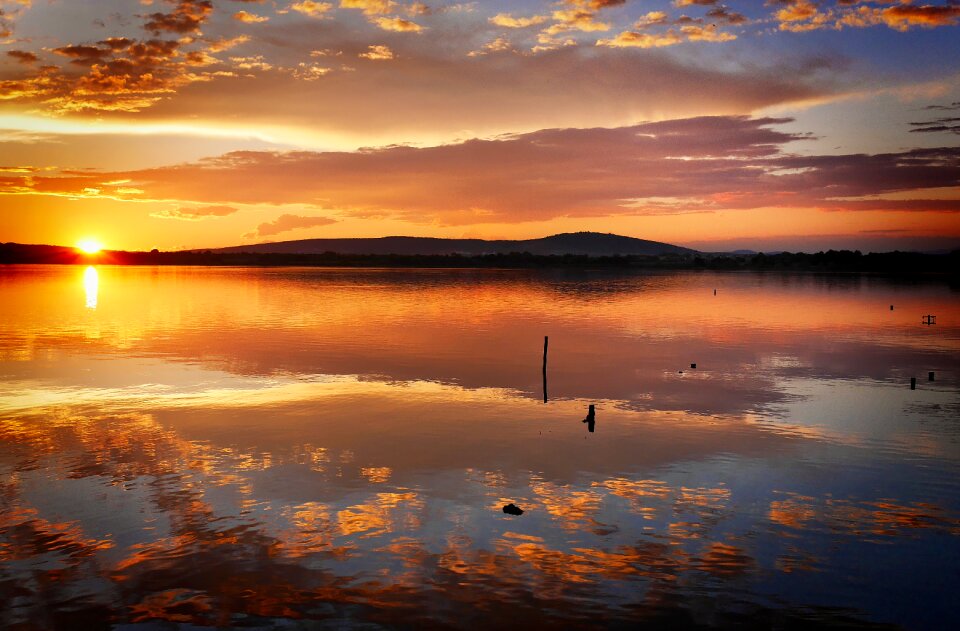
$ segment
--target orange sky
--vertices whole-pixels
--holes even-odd
[[[936,249],[960,246],[960,43],[960,6],[950,2],[780,0],[767,3],[701,0],[571,0],[457,3],[453,2],[221,0],[60,1],[0,0],[0,241],[66,244],[93,237],[116,249],[197,248],[302,238],[403,235],[499,238],[527,238],[580,230],[611,232],[705,249]]]

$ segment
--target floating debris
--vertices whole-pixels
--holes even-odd
[[[512,503],[505,505],[502,509],[504,513],[512,515],[522,515],[524,511]]]
[[[695,363],[691,363],[690,366],[691,369],[695,369],[697,368],[697,364]]]
[[[936,316],[934,315],[926,315],[922,317],[922,323],[928,325],[936,324]]]

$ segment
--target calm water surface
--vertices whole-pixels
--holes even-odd
[[[7,266],[0,269],[0,623],[6,629],[330,628],[821,627],[941,629],[953,626],[960,601],[960,292],[946,283],[906,283],[859,276],[679,273],[625,276],[597,273]],[[543,336],[550,335],[547,398],[541,372]],[[596,405],[595,432],[580,421]],[[525,509],[520,517],[501,512],[510,501]]]

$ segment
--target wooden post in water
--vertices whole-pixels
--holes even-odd
[[[547,403],[548,399],[547,392],[547,364],[548,342],[548,336],[544,336],[543,359],[542,369],[543,381],[543,391],[544,403]]]
[[[934,381],[935,379],[935,373],[932,371],[928,373],[928,381]]]
[[[911,390],[915,390],[916,388],[916,378],[914,377],[912,377],[910,382],[910,386]]]

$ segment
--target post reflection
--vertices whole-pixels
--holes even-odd
[[[83,275],[83,281],[85,292],[85,308],[93,310],[97,309],[98,299],[99,277],[96,268],[91,265],[86,268]]]

